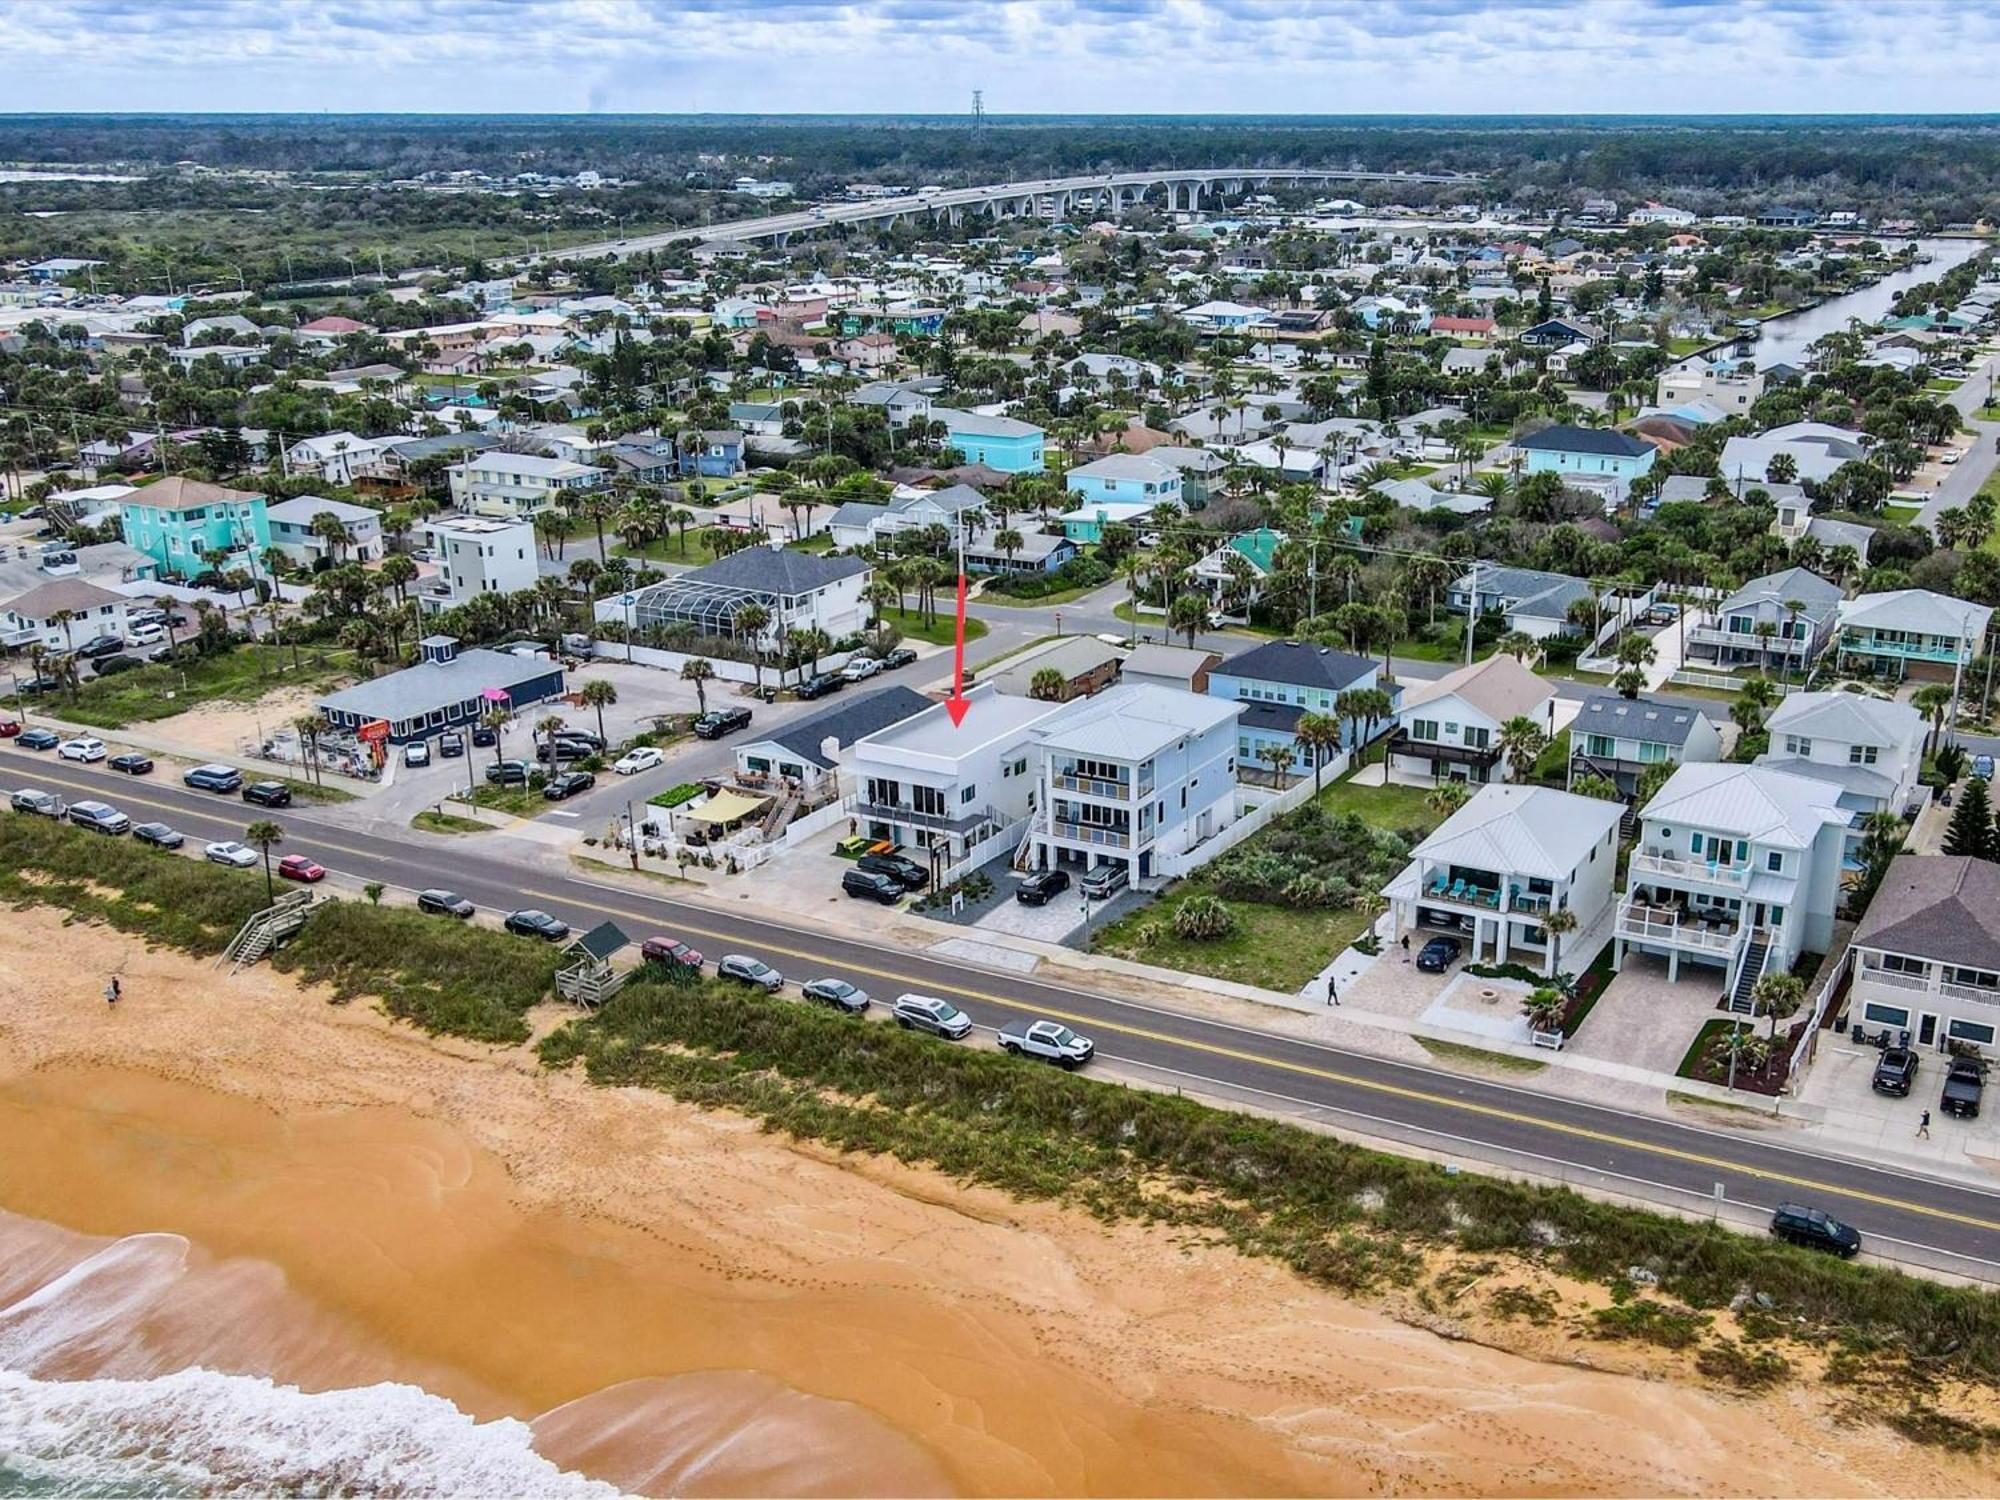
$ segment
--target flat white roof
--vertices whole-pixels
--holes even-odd
[[[993,684],[981,683],[966,693],[969,705],[962,723],[954,725],[944,704],[938,704],[857,742],[855,753],[857,760],[864,758],[929,770],[952,771],[967,756],[1010,738],[1026,742],[1030,728],[1060,712],[1066,705],[998,693]]]

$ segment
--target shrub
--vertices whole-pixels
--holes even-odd
[[[1173,927],[1178,936],[1187,941],[1213,941],[1226,936],[1235,929],[1235,918],[1224,903],[1213,895],[1202,893],[1190,896],[1180,903],[1173,916]]]
[[[1696,1368],[1705,1376],[1745,1390],[1763,1390],[1782,1382],[1790,1372],[1790,1363],[1771,1349],[1746,1351],[1733,1340],[1723,1339],[1703,1346],[1696,1355]]]
[[[1289,907],[1337,909],[1352,906],[1357,891],[1377,889],[1399,871],[1408,858],[1408,843],[1397,834],[1370,826],[1354,812],[1331,816],[1318,803],[1308,803],[1270,825],[1259,836],[1219,856],[1209,867],[1208,883],[1223,897]]]

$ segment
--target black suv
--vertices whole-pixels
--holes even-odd
[[[1772,1235],[1797,1245],[1831,1252],[1847,1258],[1857,1254],[1862,1244],[1858,1232],[1820,1210],[1790,1203],[1781,1203],[1774,1213],[1771,1228]]]
[[[293,800],[292,790],[283,781],[263,780],[244,786],[241,793],[242,799],[246,802],[270,808],[280,808],[290,806]]]
[[[1052,868],[1038,871],[1024,879],[1016,891],[1016,899],[1020,904],[1034,906],[1044,905],[1056,895],[1069,888],[1072,883],[1068,872],[1059,868]]]
[[[796,697],[801,700],[814,700],[838,691],[846,685],[845,680],[836,674],[822,673],[805,680],[796,688]]]
[[[122,638],[116,635],[105,634],[92,638],[77,649],[77,655],[85,659],[94,659],[112,655],[121,651],[125,644]]]
[[[842,889],[850,897],[874,899],[886,905],[893,905],[902,899],[905,893],[903,885],[891,876],[858,869],[851,869],[843,873]]]
[[[1914,1050],[1903,1047],[1891,1047],[1884,1051],[1874,1071],[1871,1086],[1875,1092],[1901,1097],[1909,1095],[1919,1068],[1919,1058]]]
[[[530,767],[528,762],[520,760],[501,760],[485,767],[484,778],[489,784],[497,786],[516,785],[526,785],[529,779]]]
[[[752,721],[752,711],[744,707],[733,707],[707,712],[693,721],[692,732],[699,738],[713,740],[749,726]]]
[[[1456,938],[1439,936],[1432,938],[1423,945],[1416,960],[1417,969],[1424,972],[1443,973],[1460,957],[1463,951],[1462,943]]]
[[[893,853],[864,854],[855,863],[859,871],[887,877],[910,892],[922,889],[929,881],[928,871],[913,860]]]

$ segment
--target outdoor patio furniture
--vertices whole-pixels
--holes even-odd
[[[1453,881],[1449,892],[1450,897],[1455,900],[1463,899],[1466,891],[1466,882],[1460,878]]]

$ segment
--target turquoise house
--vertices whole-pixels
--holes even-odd
[[[219,551],[228,555],[224,568],[247,567],[256,572],[261,554],[272,545],[265,496],[180,477],[169,477],[139,489],[121,502],[120,513],[124,542],[154,560],[163,576],[191,578],[211,568],[206,555]]]
[[[1044,471],[1044,431],[1036,425],[1004,416],[987,416],[950,408],[934,407],[930,414],[932,420],[945,423],[948,445],[962,453],[965,463],[982,465],[1006,474],[1038,474]]]
[[[1632,482],[1652,469],[1659,451],[1650,443],[1615,430],[1556,425],[1514,440],[1514,446],[1525,454],[1528,473],[1555,472],[1567,481],[1582,480],[1580,487],[1608,489],[1621,501]]]

